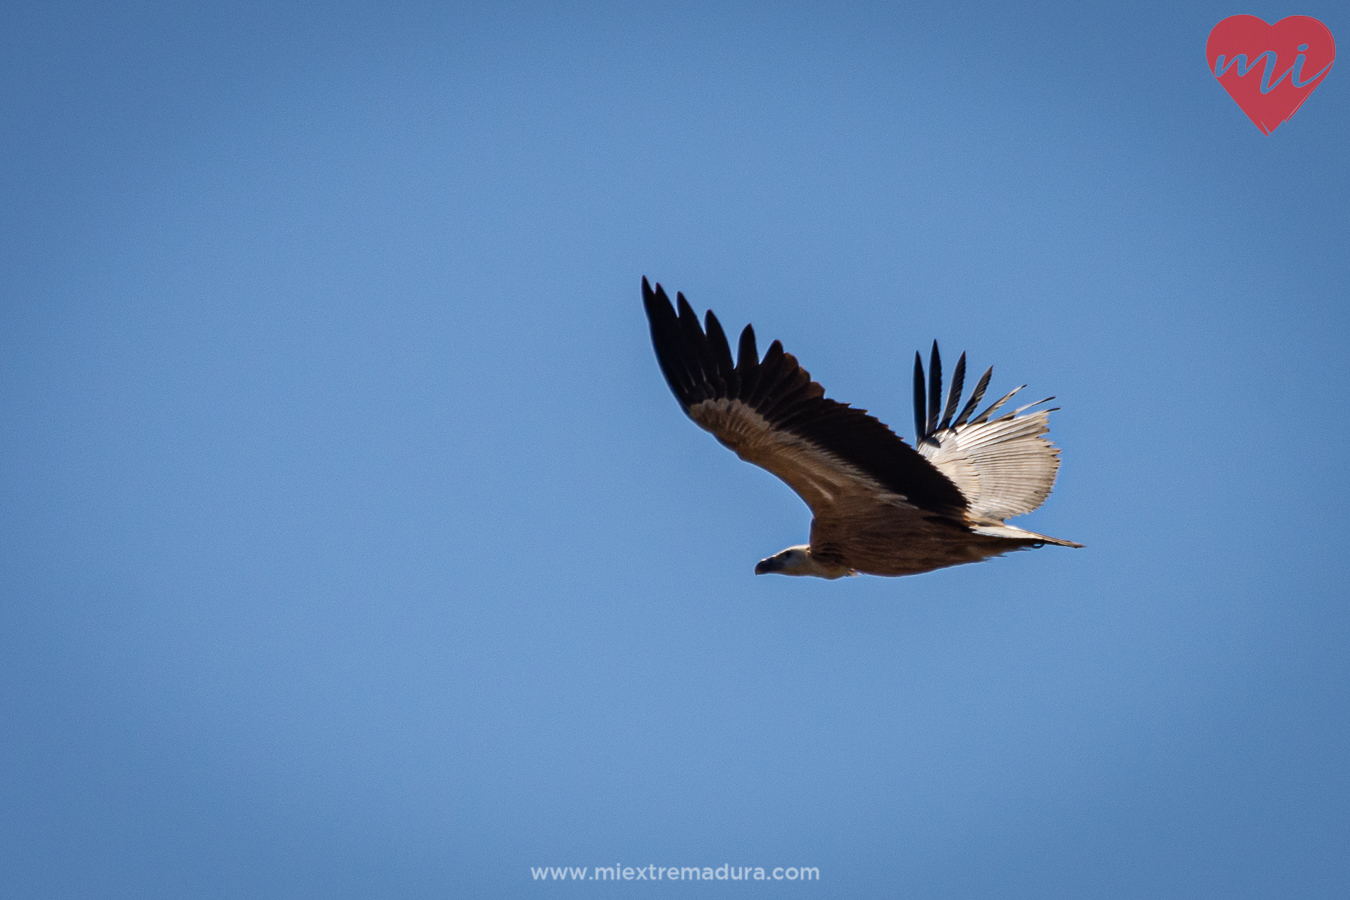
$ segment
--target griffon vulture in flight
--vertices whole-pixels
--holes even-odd
[[[787,483],[813,511],[809,544],[790,547],[759,562],[754,572],[836,578],[861,573],[890,576],[915,574],[1048,544],[1071,547],[1082,545],[1005,525],[1003,520],[1038,509],[1052,489],[1059,463],[1058,450],[1046,438],[1049,409],[1027,412],[1039,403],[992,418],[1020,387],[974,416],[993,370],[986,371],[959,412],[965,372],[965,355],[958,360],[944,405],[941,394],[941,361],[934,341],[926,388],[922,360],[916,352],[914,378],[916,450],[867,412],[825,397],[824,390],[775,339],[761,360],[751,325],[741,333],[736,363],[718,319],[708,310],[703,328],[682,294],[677,294],[678,314],[659,283],[654,291],[644,277],[643,296],[657,359],[669,386],[687,415],[741,458],[766,469]]]

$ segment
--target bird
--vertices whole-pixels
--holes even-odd
[[[1084,545],[1007,525],[1004,520],[1036,510],[1050,494],[1059,468],[1059,450],[1047,439],[1050,398],[995,416],[1022,388],[1015,389],[976,414],[992,376],[992,367],[983,373],[964,405],[965,353],[957,362],[943,403],[941,358],[934,340],[926,380],[921,354],[914,354],[915,447],[865,410],[825,397],[825,391],[776,339],[760,358],[752,325],[741,331],[736,361],[718,318],[708,309],[702,323],[681,292],[673,307],[663,287],[642,279],[642,294],[656,357],[667,384],[689,418],[746,461],[768,470],[794,490],[813,512],[808,543],[789,547],[758,562],[754,572],[835,579],[862,574],[881,576],[912,575],[1046,545],[1080,548]]]

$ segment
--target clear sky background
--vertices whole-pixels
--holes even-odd
[[[0,889],[10,897],[299,898],[574,896],[1343,897],[1350,893],[1350,612],[1345,550],[1350,384],[1350,73],[1341,62],[1289,123],[1263,137],[1205,69],[1205,37],[1228,14],[1317,16],[1349,47],[1350,20],[1340,4],[941,4],[689,5],[7,4],[0,18]],[[794,352],[832,396],[869,409],[909,438],[911,356],[932,341],[996,373],[991,390],[1057,396],[1062,475],[1045,508],[1015,524],[1082,542],[916,577],[830,581],[753,576],[756,560],[807,537],[809,510],[775,478],[741,462],[683,417],[657,369],[639,299],[643,274]],[[535,885],[530,866],[817,866],[819,884]]]

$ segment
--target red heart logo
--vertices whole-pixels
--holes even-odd
[[[1330,70],[1335,57],[1335,45],[1330,31],[1317,19],[1305,16],[1289,16],[1271,26],[1256,16],[1236,15],[1220,21],[1212,30],[1207,40],[1206,54],[1210,70],[1241,108],[1264,134],[1269,134],[1293,115]]]

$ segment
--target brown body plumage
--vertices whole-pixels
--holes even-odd
[[[775,340],[760,359],[750,325],[741,334],[736,363],[718,319],[709,310],[703,328],[683,295],[677,295],[678,314],[659,284],[654,291],[643,278],[643,295],[658,360],[670,388],[689,417],[744,459],[781,477],[814,512],[809,545],[790,548],[759,562],[756,573],[776,572],[833,578],[860,573],[895,576],[919,573],[1047,543],[1075,547],[1080,545],[1005,525],[1003,519],[1036,509],[1052,488],[1058,466],[1058,451],[1044,437],[1049,409],[1022,415],[1030,406],[994,419],[989,418],[1016,390],[972,418],[991,373],[986,371],[959,416],[956,411],[963,385],[965,357],[958,362],[944,412],[940,416],[941,366],[935,342],[926,397],[922,361],[916,356],[916,451],[866,411],[826,398],[822,387]]]

